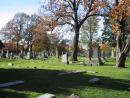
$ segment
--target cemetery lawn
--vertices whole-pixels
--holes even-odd
[[[40,95],[47,93],[51,93],[56,95],[57,97],[58,98],[65,98],[73,93],[77,95],[81,98],[130,98],[130,57],[128,60],[127,58],[126,68],[118,68],[120,69],[115,68],[115,60],[113,59],[109,59],[107,63],[103,66],[83,66],[80,61],[84,59],[80,58],[79,62],[75,62],[74,64],[66,65],[60,63],[56,58],[52,57],[44,61],[38,60],[18,60],[0,59],[0,83],[4,83],[8,82],[22,80],[26,82],[23,84],[7,87],[9,88],[0,88],[0,98],[35,98]],[[71,71],[73,70],[82,70],[91,71],[89,72],[77,74],[74,74],[59,76],[56,74],[67,71]],[[92,77],[97,77],[101,79],[103,83],[102,85],[97,85],[91,84],[89,83],[89,79],[94,78]],[[15,65],[8,65],[8,63],[12,63]],[[93,73],[93,72],[97,72],[98,73]]]

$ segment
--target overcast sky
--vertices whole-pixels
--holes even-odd
[[[12,19],[15,13],[20,12],[24,12],[28,14],[30,14],[37,13],[39,8],[40,8],[40,0],[1,0],[0,7],[0,29],[11,19]]]

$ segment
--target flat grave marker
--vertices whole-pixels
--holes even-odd
[[[0,88],[12,86],[20,84],[23,84],[25,82],[23,81],[19,80],[21,81],[16,81],[4,83],[0,84]]]

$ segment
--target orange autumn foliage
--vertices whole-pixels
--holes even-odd
[[[130,15],[130,0],[120,0],[118,5],[114,6],[110,12],[111,17],[117,22],[112,25],[113,30],[117,31],[119,29],[120,25],[120,23],[119,25],[120,21],[124,20],[129,21],[127,19]]]
[[[104,51],[106,51],[110,49],[110,47],[106,44],[100,44],[100,49]]]

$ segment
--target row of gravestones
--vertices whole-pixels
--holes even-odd
[[[99,60],[98,59],[93,59],[90,61],[86,61],[82,62],[84,66],[85,65],[98,66],[100,65],[99,62]],[[70,64],[71,63],[68,59],[69,55],[68,57],[68,53],[64,53],[66,54],[62,54],[62,57],[61,62],[64,64]],[[102,60],[104,64],[106,61]]]
[[[31,59],[32,57],[35,58],[47,58],[49,56],[47,51],[44,51],[39,53],[35,53],[31,54],[31,52],[26,52],[28,53],[21,51],[17,56],[16,53],[12,52],[7,51],[9,50],[5,51],[1,50],[0,54],[0,58],[11,58],[9,59],[20,58]]]

